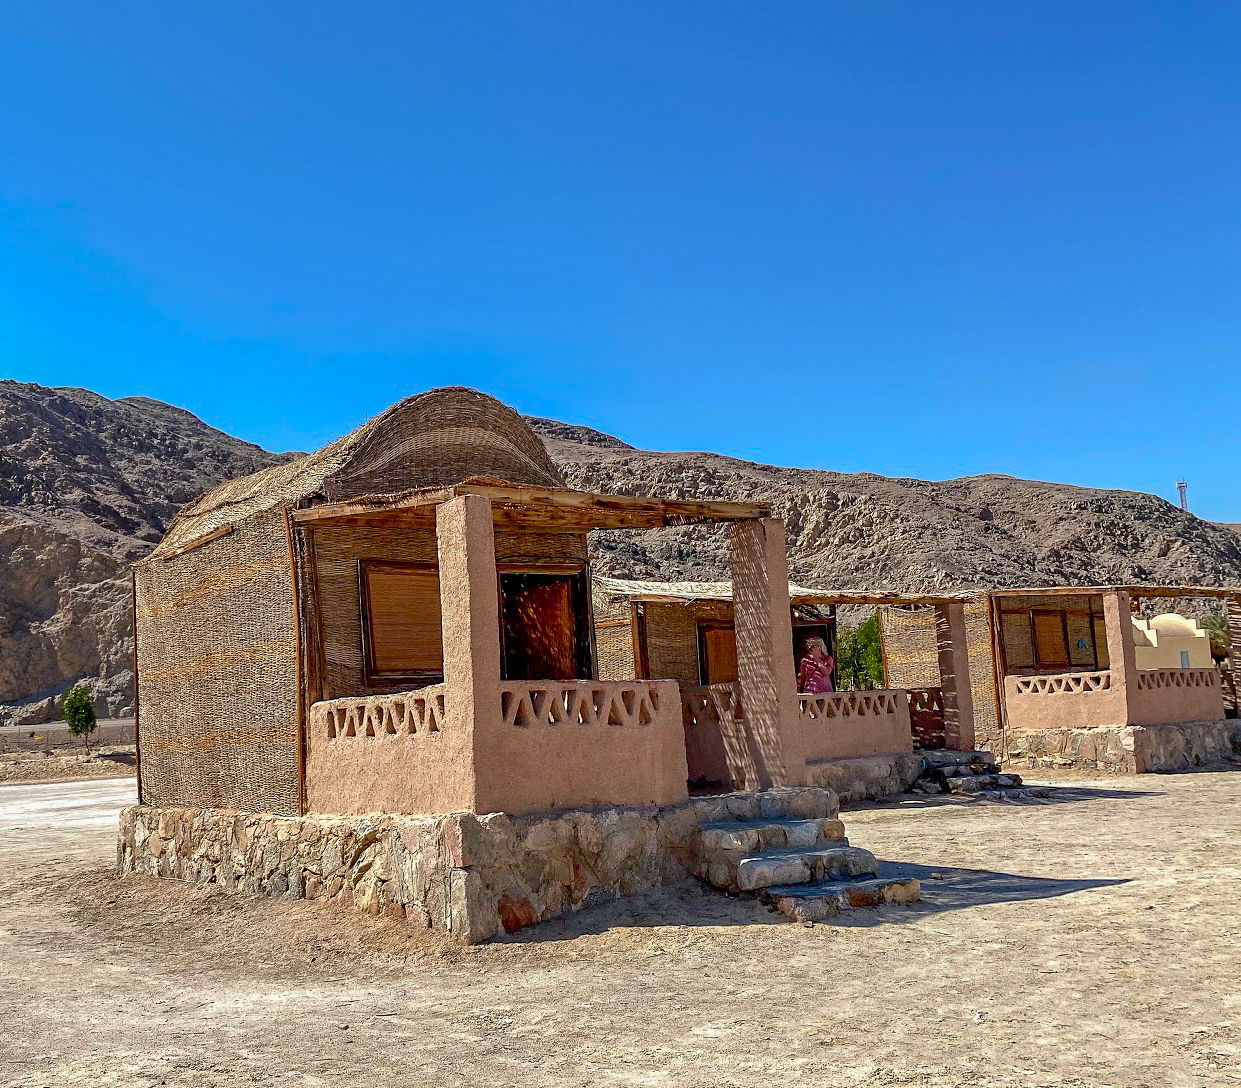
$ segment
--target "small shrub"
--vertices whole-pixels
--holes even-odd
[[[837,640],[837,686],[839,690],[866,690],[883,687],[884,673],[879,622],[877,614],[857,627],[843,627],[839,632]]]
[[[96,729],[96,718],[93,706],[93,702],[89,689],[83,685],[77,685],[65,696],[62,706],[62,716],[68,727],[70,734],[76,737],[82,737],[89,752],[89,735]]]

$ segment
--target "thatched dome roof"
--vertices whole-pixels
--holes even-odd
[[[481,477],[517,484],[563,488],[564,481],[539,438],[515,411],[489,395],[468,388],[450,387],[408,397],[343,438],[318,451],[216,487],[184,508],[151,556],[159,557],[220,529],[277,509],[401,493],[422,488],[444,487]]]

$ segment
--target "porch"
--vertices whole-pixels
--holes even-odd
[[[739,590],[737,704],[748,708],[738,725],[748,778],[756,788],[799,783],[804,762],[796,748],[797,707],[771,679],[787,642],[787,578],[782,527],[758,504],[670,502],[498,485],[478,480],[441,491],[370,503],[328,504],[292,513],[291,524],[302,600],[300,666],[304,704],[305,811],[318,812],[531,812],[599,805],[668,805],[688,797],[687,743],[681,689],[675,680],[599,680],[584,536],[592,528],[642,528],[721,521],[730,525],[732,574]]]
[[[1222,721],[1226,715],[1224,672],[1214,667],[1138,669],[1135,654],[1134,601],[1138,595],[1155,598],[1205,595],[1233,600],[1227,592],[1186,587],[1153,587],[1126,589],[1013,591],[994,595],[993,604],[997,635],[997,670],[1003,678],[1002,695],[1004,720],[1010,735],[1029,734],[1058,729],[1170,725]]]

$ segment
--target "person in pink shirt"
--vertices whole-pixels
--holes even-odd
[[[812,637],[805,642],[805,654],[800,663],[798,678],[798,688],[800,692],[810,694],[829,693],[835,691],[833,676],[835,665],[834,658],[828,654],[824,640],[818,637]]]

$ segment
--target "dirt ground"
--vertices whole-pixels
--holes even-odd
[[[53,748],[49,751],[0,751],[0,783],[75,781],[89,779],[136,775],[135,748],[130,744],[93,747],[88,751],[81,745],[74,748]]]
[[[86,818],[76,830],[40,831],[13,803],[38,787],[0,787],[0,1081],[14,1085],[656,1086],[889,1085],[1173,1086],[1241,1084],[1241,772],[1077,782],[1058,802],[1034,805],[917,802],[845,813],[851,839],[885,858],[921,867],[926,902],[805,929],[757,906],[683,886],[526,931],[515,939],[476,948],[441,948],[422,930],[302,903],[233,899],[182,883],[110,875],[111,830]]]

